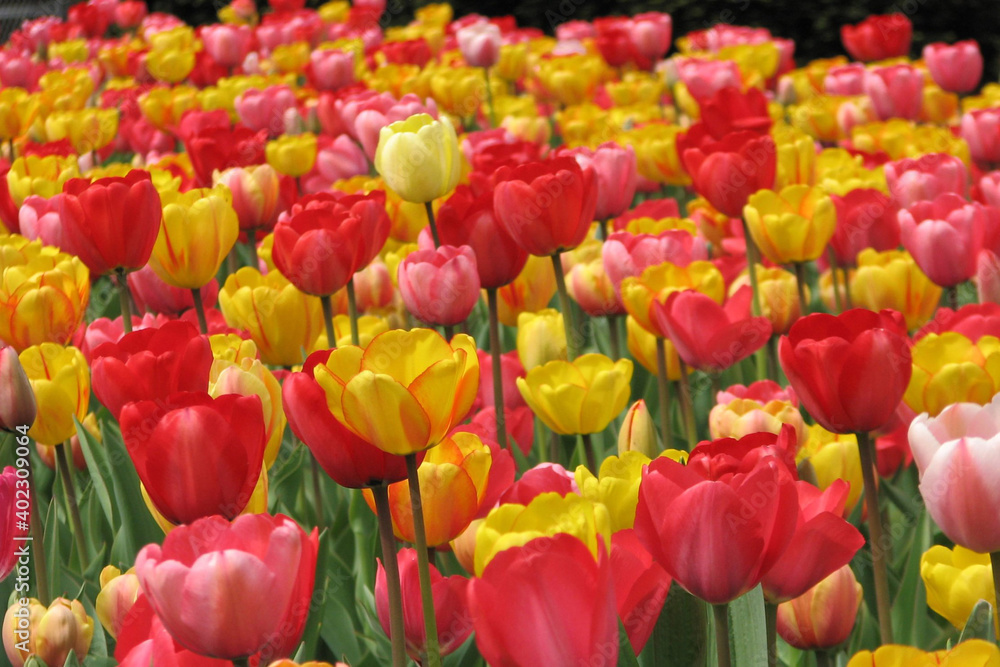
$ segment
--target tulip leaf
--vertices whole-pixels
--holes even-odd
[[[296,662],[302,662],[315,655],[319,637],[321,618],[319,611],[319,604],[316,603],[327,599],[329,581],[327,563],[327,555],[329,551],[330,532],[324,529],[319,536],[318,552],[316,567],[316,580],[310,606],[311,613],[308,615],[299,650],[296,654]]]
[[[80,662],[75,652],[72,648],[67,655],[63,664],[63,667],[82,667]]]
[[[639,667],[639,663],[622,621],[619,618],[619,642],[618,667]]]
[[[705,667],[713,653],[710,649],[709,634],[709,617],[706,605],[675,583],[671,587],[654,629],[640,656],[640,664],[644,667]]]
[[[973,608],[959,639],[959,643],[971,639],[982,639],[995,644],[996,638],[994,615],[992,605],[985,600],[979,600]]]
[[[94,491],[102,508],[110,526],[114,527],[115,523],[110,494],[104,476],[109,468],[105,455],[101,447],[95,447],[91,441],[89,433],[74,414],[74,421],[78,438],[90,475]]]
[[[899,588],[893,603],[893,622],[894,640],[901,643],[912,644],[933,635],[935,629],[928,615],[926,590],[920,575],[920,563],[922,555],[933,544],[929,515],[922,507],[914,522],[914,526],[908,544],[901,545],[906,556],[901,575]]]
[[[730,642],[731,646],[732,664],[741,667],[768,667],[768,653],[766,635],[766,629],[762,588],[759,585],[752,590],[729,604]]]
[[[335,655],[344,657],[349,664],[359,664],[363,658],[353,621],[353,614],[333,594],[327,598],[323,611],[320,633],[323,639]]]

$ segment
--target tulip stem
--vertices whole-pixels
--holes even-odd
[[[430,228],[435,247],[435,249],[439,248],[441,244],[434,216],[432,201],[424,202]]]
[[[390,620],[390,636],[392,651],[392,667],[405,667],[406,661],[404,625],[400,583],[395,539],[393,531],[387,485],[379,484],[372,488],[377,513],[383,565],[386,578],[389,602]]]
[[[598,474],[598,467],[594,448],[591,435],[592,434],[586,433],[581,435],[582,441],[587,463],[587,467],[596,475]]]
[[[348,309],[352,342],[353,345],[359,346],[360,344],[357,307],[353,276],[348,281],[346,287],[348,302]]]
[[[485,82],[488,110],[488,117],[491,129],[497,127],[492,90],[490,84],[489,67],[484,67]]]
[[[405,456],[407,468],[414,530],[416,541],[415,547],[418,559],[418,568],[425,633],[426,659],[421,659],[420,664],[430,667],[441,667],[441,660],[439,652],[435,610],[431,585],[428,554],[418,472],[418,464],[416,454],[412,453]]]
[[[498,296],[496,287],[486,288],[489,314],[489,337],[492,367],[495,416],[497,441],[501,448],[509,447],[506,431],[501,357],[502,353],[499,329],[498,306]]]
[[[779,375],[777,346],[778,344],[778,336],[772,335],[765,346],[767,350],[767,362],[768,378],[777,382]]]
[[[836,254],[831,246],[828,250],[828,262],[830,266],[830,271],[836,310],[836,314],[843,312],[843,304],[839,287],[839,282],[838,271],[839,265],[836,258]]]
[[[662,446],[665,450],[672,447],[670,409],[670,394],[666,355],[665,339],[657,336],[656,341],[657,371],[657,377],[659,400],[659,412]]]
[[[717,653],[718,659],[717,661],[718,667],[730,667],[731,663],[728,610],[727,604],[712,604],[715,623]]]
[[[869,432],[856,433],[863,476],[864,494],[867,510],[867,519],[869,526],[869,544],[872,557],[873,573],[881,641],[883,645],[893,643],[890,594],[886,558],[886,547],[883,536],[882,514],[880,510],[878,489],[876,485],[876,473],[874,451]]]
[[[1000,551],[990,553],[991,564],[994,586],[994,615],[996,615],[998,606],[1000,606],[1000,579]]]
[[[566,286],[565,277],[561,261],[561,254],[557,252],[551,256],[559,295],[560,307],[562,311],[567,345],[567,358],[571,362],[576,358],[577,350],[574,324],[571,304]]]
[[[256,239],[256,229],[247,229],[246,232],[251,261],[251,267],[259,271],[259,263]]]
[[[801,316],[803,317],[809,314],[809,303],[805,291],[806,286],[805,277],[805,267],[803,262],[795,262],[794,265],[798,295],[800,306]],[[836,283],[834,287],[836,292]]]
[[[449,342],[454,336],[455,330],[453,325],[443,325],[442,330],[443,328],[443,335]]]
[[[559,453],[561,441],[560,439],[560,435],[554,431],[550,431],[549,448],[549,463],[559,463]]]
[[[617,360],[621,358],[621,347],[618,320],[619,316],[615,315],[608,315],[607,320],[609,327],[609,336],[611,356],[613,360]]]
[[[844,286],[844,297],[845,309],[849,310],[853,308],[853,304],[850,289],[849,274],[847,268],[842,267],[840,270],[841,272],[842,282]]]
[[[947,292],[949,307],[953,310],[957,311],[959,307],[958,287],[959,286],[955,285],[947,288]]]
[[[333,322],[333,313],[331,295],[322,295],[320,299],[324,318],[324,322],[327,340],[327,347],[330,349],[336,349],[336,339]]]
[[[62,482],[64,496],[71,527],[80,559],[81,567],[85,567],[89,560],[79,509],[76,498],[74,485],[67,450],[71,450],[72,446],[69,440],[60,445],[55,446],[55,455],[59,472]]]
[[[132,333],[131,307],[131,296],[129,290],[125,271],[122,269],[116,269],[116,276],[119,301],[124,333]]]
[[[816,650],[814,653],[816,660],[817,667],[834,667],[835,661],[829,652],[825,650]]]
[[[325,515],[323,505],[323,497],[320,473],[320,467],[314,454],[310,451],[311,467],[311,473],[316,515],[317,526],[321,531],[325,526]]]
[[[191,289],[195,309],[199,325],[200,330],[202,334],[208,334],[208,327],[207,320],[201,293],[201,288],[196,287]]]
[[[756,265],[757,249],[744,219],[742,223],[746,247],[747,268],[752,291],[751,310],[754,317],[760,316],[762,312]],[[756,351],[755,356],[757,379],[762,380],[767,378],[767,366],[766,359],[767,351],[764,346]]]
[[[698,442],[697,429],[694,412],[688,368],[685,362],[679,358],[680,378],[679,382],[680,398],[684,423],[689,447],[689,451],[694,449]]]
[[[777,632],[776,630],[778,605],[765,601],[764,604],[764,613],[767,647],[768,663],[769,667],[776,667],[777,663]]]
[[[29,455],[27,468],[29,475],[28,483],[32,501],[30,521],[30,533],[33,541],[32,550],[34,558],[34,569],[37,597],[42,604],[47,606],[51,601],[47,565],[45,557],[44,532],[44,526],[39,509],[39,504],[35,494],[37,487],[35,483],[33,464]]]

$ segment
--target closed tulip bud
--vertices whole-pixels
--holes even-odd
[[[862,589],[849,565],[844,565],[801,596],[778,605],[777,618],[777,633],[789,644],[801,650],[816,650],[833,648],[847,640],[853,630],[856,617],[863,595]]]
[[[554,360],[564,360],[567,356],[567,344],[562,314],[554,309],[547,308],[538,312],[525,312],[518,315],[516,345],[520,361],[526,371]]]
[[[961,629],[965,627],[976,604],[983,599],[995,606],[995,595],[990,558],[988,554],[976,552],[957,544],[953,549],[940,545],[934,545],[923,554],[920,561],[920,574],[927,591],[927,605],[934,611],[947,619],[954,627]]]
[[[983,67],[983,59],[978,42],[974,40],[963,40],[950,45],[943,42],[937,42],[924,46],[922,53],[924,61],[935,83],[946,91],[957,93],[968,93],[974,90],[982,77]]]
[[[452,326],[464,321],[471,313],[480,297],[479,275],[476,266],[476,256],[470,247],[445,245],[433,250],[420,250],[407,256],[399,265],[397,279],[401,296],[406,307],[417,319],[434,325]]]
[[[858,268],[850,277],[850,294],[854,305],[876,311],[888,308],[903,313],[907,330],[915,330],[930,320],[940,301],[942,289],[933,283],[920,269],[908,252],[901,250],[888,250],[880,253],[868,247],[857,256]]]
[[[810,261],[819,257],[824,251],[836,228],[836,210],[831,199],[819,189],[803,185],[791,185],[778,192],[767,190],[760,191],[750,197],[744,211],[747,226],[754,241],[765,257],[776,264],[783,264]]]
[[[310,55],[310,65],[307,71],[313,86],[319,90],[326,91],[332,91],[351,85],[355,80],[356,55],[348,50],[319,48],[312,51]]]
[[[266,444],[264,456],[264,466],[269,469],[277,457],[287,421],[282,406],[281,386],[272,372],[257,359],[244,358],[235,363],[219,358],[214,361],[209,379],[209,394],[215,398],[225,394],[238,394],[244,396],[257,395],[261,400],[265,426]]]
[[[36,401],[32,386],[19,359],[18,355],[15,349],[11,347],[5,347],[0,350],[0,430],[14,432],[17,427],[29,427],[34,423],[36,416]]]
[[[62,667],[71,650],[78,656],[86,656],[89,650],[94,630],[93,621],[87,614],[79,600],[69,600],[60,597],[55,599],[47,608],[32,597],[25,606],[19,602],[10,607],[5,615],[2,636],[8,659],[14,667],[23,667],[30,657],[35,656],[50,667]]]
[[[310,133],[296,135],[284,135],[268,143],[266,147],[267,162],[280,173],[297,178],[309,172],[315,163],[317,154],[317,136]]]
[[[61,444],[75,433],[74,416],[82,421],[87,415],[90,392],[90,372],[83,354],[76,347],[66,347],[53,343],[44,343],[27,348],[18,356],[33,390],[37,406],[36,419],[28,435],[41,444],[53,446]]]
[[[448,120],[435,120],[427,113],[420,113],[401,121],[397,121],[381,129],[374,160],[375,167],[390,188],[408,202],[425,203],[443,196],[452,191],[458,183],[462,162],[454,127]]]
[[[96,615],[107,632],[114,638],[118,637],[129,613],[139,594],[140,590],[138,579],[133,567],[123,574],[116,566],[109,565],[102,570],[100,576],[101,590],[98,594],[95,603]]]
[[[644,399],[639,399],[629,408],[625,415],[623,423],[618,435],[618,453],[622,456],[625,452],[632,451],[638,452],[649,458],[655,457],[659,451],[659,446],[653,421]]]

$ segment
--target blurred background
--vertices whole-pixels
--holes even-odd
[[[884,0],[880,1],[808,0],[561,0],[452,0],[456,17],[475,12],[489,16],[513,14],[521,26],[538,28],[551,34],[557,24],[570,20],[590,20],[599,16],[628,15],[654,10],[670,13],[673,19],[674,37],[719,23],[766,27],[776,36],[794,38],[796,43],[796,60],[800,65],[811,60],[845,53],[840,43],[839,28],[845,24],[857,23],[870,14],[901,12],[907,15],[914,27],[912,57],[917,57],[925,44],[936,41],[953,42],[964,39],[976,39],[980,44],[985,63],[983,83],[997,81],[1000,68],[1000,0]],[[45,15],[63,15],[73,2],[66,0],[0,0],[0,37],[4,40],[24,19]],[[226,4],[223,0],[146,0],[150,10],[172,13],[195,25],[217,21],[217,10]],[[388,0],[384,25],[404,25],[412,19],[414,9],[429,3],[425,0]],[[322,4],[322,0],[309,0],[306,6],[315,7]],[[259,8],[266,8],[266,0],[257,0]]]

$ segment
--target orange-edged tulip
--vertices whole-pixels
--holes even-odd
[[[112,637],[117,638],[127,619],[128,615],[140,592],[139,582],[133,568],[123,573],[115,566],[109,565],[102,570],[100,576],[101,590],[98,594],[95,603],[96,615],[103,626]]]
[[[667,332],[659,326],[659,322],[654,316],[654,303],[664,304],[671,293],[681,290],[692,289],[701,292],[721,304],[725,296],[725,285],[722,273],[716,266],[707,261],[694,261],[684,267],[668,262],[647,267],[639,276],[626,278],[622,281],[621,292],[623,302],[627,311],[643,329],[661,338],[668,338]]]
[[[779,264],[803,262],[817,259],[825,250],[827,243],[834,234],[837,218],[833,201],[818,188],[802,185],[790,185],[778,191],[763,190],[750,196],[743,212],[751,236],[763,255],[772,262]]]
[[[856,618],[863,596],[862,589],[849,565],[844,565],[798,597],[778,605],[777,618],[777,632],[787,643],[801,650],[812,650],[833,648],[847,640],[853,630]]]
[[[974,339],[955,331],[946,331],[940,334],[930,333],[918,339],[912,349],[912,375],[904,397],[906,404],[916,413],[926,412],[935,417],[949,405],[957,402],[988,403],[996,393],[1000,392],[1000,339],[993,335],[982,335]]]
[[[37,410],[36,400],[28,377],[19,359],[17,351],[11,347],[0,348],[0,430],[4,431],[13,432],[19,427],[30,427],[35,421]]]
[[[50,446],[61,445],[75,433],[74,417],[82,421],[87,415],[90,392],[90,372],[83,354],[75,347],[66,347],[53,343],[44,343],[28,348],[19,354],[19,358],[34,392],[37,409],[36,419],[27,434],[41,444]]]
[[[274,226],[281,211],[281,185],[280,176],[270,164],[259,164],[253,166],[229,168],[216,175],[215,182],[226,185],[232,193],[232,203],[237,215],[241,230],[260,229],[269,230]],[[213,180],[210,173],[209,181]]]
[[[58,597],[47,608],[35,598],[20,598],[6,612],[3,623],[2,635],[7,657],[13,667],[23,667],[32,655],[47,665],[62,666],[71,651],[78,655],[86,655],[90,648],[95,625],[80,601]]]
[[[358,436],[388,453],[402,455],[418,452],[437,445],[452,428],[464,418],[474,402],[479,382],[479,365],[474,342],[468,335],[458,334],[449,342],[436,332],[428,329],[415,329],[410,331],[390,330],[373,338],[366,348],[346,346],[333,351],[325,364],[316,367],[314,373],[317,381],[326,393],[329,408],[336,418]]]

